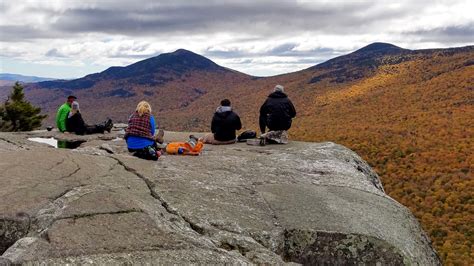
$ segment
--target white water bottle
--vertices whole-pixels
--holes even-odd
[[[190,135],[189,138],[188,142],[191,147],[194,148],[198,141],[198,138],[193,135]]]

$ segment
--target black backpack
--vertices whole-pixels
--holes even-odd
[[[238,142],[244,142],[248,139],[252,139],[257,137],[257,135],[256,131],[252,130],[247,130],[243,132],[237,137]]]

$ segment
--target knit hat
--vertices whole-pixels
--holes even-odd
[[[221,102],[221,106],[231,106],[231,103],[229,99],[223,99]]]
[[[79,103],[76,101],[74,101],[71,105],[71,109],[75,110],[79,110]]]
[[[274,92],[284,92],[284,87],[281,85],[276,85],[274,88]]]

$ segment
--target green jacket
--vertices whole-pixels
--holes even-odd
[[[71,109],[70,105],[68,103],[64,103],[58,110],[57,112],[56,119],[56,125],[58,129],[62,132],[66,131],[66,122],[68,115]]]

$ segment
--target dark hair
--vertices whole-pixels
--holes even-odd
[[[231,103],[229,99],[223,99],[221,102],[221,106],[231,106]]]
[[[77,99],[77,97],[73,95],[69,95],[67,98],[68,100],[72,98],[73,99]]]

